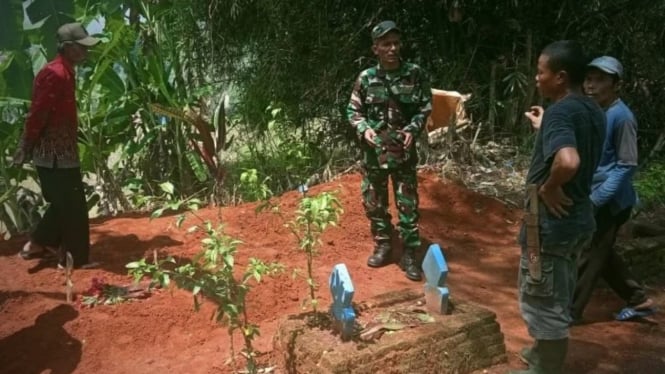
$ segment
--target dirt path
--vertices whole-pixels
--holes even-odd
[[[183,291],[162,291],[145,300],[114,306],[78,309],[64,305],[64,276],[49,264],[21,260],[15,255],[25,239],[18,238],[0,243],[0,373],[229,373],[230,350],[226,330],[210,322],[213,306],[206,302],[199,313],[194,312],[191,297]],[[509,365],[488,369],[487,373],[503,373],[509,367],[521,367],[515,353],[530,341],[517,309],[515,285],[518,250],[514,240],[520,214],[495,200],[480,196],[455,185],[441,181],[433,174],[421,174],[420,181],[422,236],[427,241],[441,244],[450,266],[449,285],[452,297],[476,302],[496,312],[509,350]],[[620,301],[606,290],[595,295],[587,316],[591,323],[573,329],[567,373],[665,373],[665,312],[644,323],[621,323],[612,321],[610,314],[621,306]],[[360,202],[359,175],[349,175],[328,184],[312,188],[310,195],[325,190],[338,190],[345,210],[340,226],[329,230],[323,238],[323,248],[315,263],[322,305],[330,301],[324,289],[332,266],[339,262],[346,262],[356,286],[356,302],[386,291],[410,287],[420,289],[423,285],[407,281],[395,265],[371,270],[364,265],[372,244]],[[124,216],[92,224],[93,258],[104,262],[101,269],[76,271],[74,275],[75,292],[84,291],[95,277],[116,284],[130,283],[123,265],[150,253],[155,249],[179,257],[189,257],[197,251],[200,237],[174,228],[175,217],[165,217],[152,221],[142,216]],[[243,240],[237,261],[242,266],[251,257],[279,261],[288,267],[305,269],[304,257],[293,250],[295,242],[278,217],[268,214],[255,216],[253,204],[221,209],[221,214],[228,234]],[[255,345],[262,352],[261,361],[267,365],[271,362],[271,339],[281,316],[298,312],[308,289],[302,279],[293,279],[289,272],[263,283],[250,292],[248,309],[252,320],[260,325],[261,335]],[[282,211],[292,213],[297,203],[298,194],[289,193],[280,199]],[[665,305],[665,290],[661,286],[652,291],[659,305]],[[203,210],[203,215],[214,220],[217,210]],[[236,349],[240,348],[240,340],[236,339]]]

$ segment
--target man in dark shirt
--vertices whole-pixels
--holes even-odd
[[[37,170],[43,195],[50,205],[31,236],[30,240],[18,254],[25,259],[41,254],[48,250],[52,252],[71,253],[75,267],[89,267],[89,237],[88,214],[80,169],[77,142],[78,121],[75,94],[75,75],[74,66],[86,60],[88,48],[98,43],[98,39],[90,36],[79,23],[62,25],[58,30],[58,55],[41,69],[34,82],[32,103],[26,120],[25,129],[13,161],[16,166],[32,160]],[[59,267],[64,267],[64,256],[61,256]]]
[[[626,302],[626,306],[615,316],[619,320],[627,320],[637,317],[643,317],[654,313],[653,300],[647,297],[645,289],[635,277],[622,259],[614,250],[614,246],[619,228],[629,219],[633,207],[637,202],[637,196],[632,183],[632,178],[637,168],[638,157],[637,140],[637,122],[632,112],[619,96],[619,90],[623,76],[623,66],[616,58],[609,56],[600,56],[589,63],[584,83],[584,92],[595,100],[605,111],[607,121],[606,126],[606,136],[600,161],[593,178],[591,198],[595,210],[596,229],[591,244],[583,250],[578,261],[579,270],[572,307],[573,324],[582,323],[584,310],[590,299],[598,279],[602,277],[615,292]],[[532,107],[532,113],[526,113],[535,128],[539,129],[542,119],[543,107]]]
[[[526,242],[526,230],[523,224],[519,239],[522,249],[519,274],[519,299],[520,309],[531,336],[536,340],[533,346],[522,351],[522,357],[530,369],[512,373],[562,373],[567,349],[569,325],[571,321],[570,307],[573,296],[577,271],[577,259],[581,250],[590,240],[595,227],[592,204],[590,198],[592,177],[599,160],[605,134],[605,117],[600,107],[591,99],[582,94],[581,86],[584,79],[586,60],[580,44],[570,41],[559,41],[548,45],[539,56],[536,82],[542,96],[554,102],[544,113],[541,127],[537,135],[532,159],[526,183],[538,185],[539,206],[540,279],[530,274]]]

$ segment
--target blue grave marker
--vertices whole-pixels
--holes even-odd
[[[337,264],[334,267],[329,279],[330,290],[332,297],[331,313],[339,326],[343,340],[347,340],[352,336],[356,315],[351,303],[354,295],[354,287],[345,264]]]
[[[303,196],[307,194],[308,190],[308,188],[307,184],[303,184],[298,186],[298,190]]]
[[[442,251],[438,244],[431,244],[423,261],[422,268],[426,279],[426,283],[424,287],[427,309],[433,313],[446,314],[448,307],[449,291],[445,284],[448,271],[448,267]]]

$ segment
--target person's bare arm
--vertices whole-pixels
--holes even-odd
[[[576,148],[572,147],[565,147],[558,150],[554,158],[550,171],[550,176],[539,189],[539,195],[550,212],[550,213],[559,218],[568,214],[566,207],[572,205],[572,201],[563,191],[563,185],[573,179],[579,169],[580,163],[579,155]]]

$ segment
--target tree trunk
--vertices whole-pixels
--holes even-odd
[[[491,140],[495,139],[496,103],[496,77],[497,63],[492,61],[491,70],[490,82],[489,91],[489,108],[488,119],[489,131]]]

